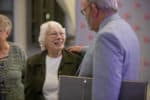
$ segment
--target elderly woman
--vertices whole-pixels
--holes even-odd
[[[81,57],[68,51],[64,49],[65,39],[66,41],[66,36],[65,29],[57,22],[53,21],[49,21],[41,25],[39,38],[39,42],[42,50],[42,52],[33,56],[28,59],[27,64],[26,83],[24,84],[26,84],[25,88],[26,100],[58,100],[58,76],[61,75],[75,75],[79,65],[81,61]]]
[[[23,74],[25,67],[25,55],[23,51],[16,45],[12,43],[7,41],[7,39],[10,34],[12,28],[12,24],[9,18],[4,15],[1,15],[0,13],[0,100],[24,100],[24,91],[23,78]]]

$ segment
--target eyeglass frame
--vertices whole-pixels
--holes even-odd
[[[91,7],[90,6],[90,2],[87,7],[83,9],[80,10],[82,11],[80,11],[82,15],[86,15],[86,12],[87,8]]]

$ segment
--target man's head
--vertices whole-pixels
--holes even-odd
[[[39,42],[42,50],[48,49],[51,50],[62,50],[64,47],[66,36],[65,30],[58,22],[52,21],[48,21],[50,22],[47,22],[41,25],[40,29]]]
[[[89,26],[91,30],[98,31],[99,26],[101,22],[105,19],[105,17],[109,16],[109,15],[118,11],[118,4],[119,0],[82,0],[82,5],[81,9],[82,8],[81,12],[86,18]]]
[[[110,9],[116,11],[118,10],[118,6],[119,0],[86,0],[92,3],[95,3],[99,8],[104,9]]]
[[[12,28],[12,24],[10,20],[7,16],[0,14],[0,35],[1,37],[0,38],[6,40],[10,33]]]

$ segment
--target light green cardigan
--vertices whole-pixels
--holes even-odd
[[[8,43],[10,44],[10,49],[7,62],[6,63],[4,70],[5,72],[5,79],[4,83],[6,88],[2,89],[0,89],[1,91],[0,90],[1,94],[3,91],[6,95],[6,99],[4,100],[24,100],[24,89],[23,80],[25,67],[26,61],[25,62],[26,57],[24,52],[16,45],[12,43]]]

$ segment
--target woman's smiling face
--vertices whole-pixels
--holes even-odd
[[[47,49],[47,50],[51,50],[58,51],[62,50],[64,47],[66,36],[66,34],[60,27],[56,26],[52,26],[51,30],[47,31],[45,39],[45,45]]]

